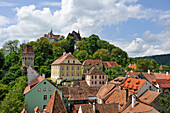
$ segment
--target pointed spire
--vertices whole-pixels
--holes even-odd
[[[51,26],[50,36],[51,35],[53,35],[52,28]]]
[[[78,29],[78,34],[80,34],[80,31]]]

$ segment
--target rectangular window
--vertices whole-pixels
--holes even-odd
[[[37,91],[40,92],[41,92],[41,88],[38,88]]]
[[[48,91],[51,91],[53,89],[50,87],[49,86]]]
[[[79,69],[81,67],[78,67],[78,71]]]
[[[74,67],[72,65],[72,70],[74,70]]]
[[[79,77],[79,72],[78,75]]]
[[[46,91],[46,87],[45,88],[44,86],[43,91]]]
[[[47,100],[47,95],[43,95],[43,100]]]
[[[62,70],[64,70],[64,66],[62,66]]]
[[[74,76],[73,72],[72,75],[73,76]]]
[[[62,73],[62,76],[64,76],[64,73]]]
[[[69,70],[69,66],[67,66],[67,70]]]

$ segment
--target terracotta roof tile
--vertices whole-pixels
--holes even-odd
[[[97,97],[101,98],[99,99],[104,99],[109,96],[110,96],[110,94],[114,91],[115,85],[113,84],[104,84],[100,89],[97,95]]]
[[[125,82],[121,85],[121,87],[126,88],[130,89],[128,90],[135,93],[137,93],[137,92],[145,82],[147,80],[141,79],[127,78]]]
[[[136,70],[137,68],[136,64],[129,64],[129,66],[128,67]]]
[[[69,97],[69,87],[64,86],[60,86],[56,88],[58,89],[63,93],[61,94],[65,97]]]
[[[132,108],[132,104],[131,104],[121,113],[129,113],[127,112],[131,113],[131,112],[135,113],[148,112],[154,112],[152,110],[153,110],[155,109],[154,108],[146,104],[136,101],[135,106],[136,107]],[[157,112],[154,113],[159,113],[157,110],[154,111],[157,111]]]
[[[127,78],[128,77],[118,77],[113,80],[108,83],[119,85],[124,83]]]
[[[110,61],[103,61],[103,64],[105,68],[111,68],[119,64],[116,63],[118,62]]]
[[[37,106],[34,108],[35,113],[36,112],[41,112],[40,108]]]
[[[155,74],[153,73],[148,74],[147,72],[142,72],[142,73],[147,80],[151,83],[152,83],[155,78]]]
[[[142,94],[139,98],[139,100],[147,104],[151,104],[151,102],[152,102],[158,97],[160,93],[148,90]]]
[[[82,65],[85,66],[103,66],[102,61],[100,60],[85,60]]]
[[[24,107],[23,110],[22,109],[21,113],[27,113],[26,109]]]
[[[127,72],[126,75],[129,75],[130,78],[140,78],[137,76],[141,73],[139,72]]]
[[[162,64],[161,66],[160,64],[159,70],[163,70]]]
[[[167,74],[166,76],[166,73],[154,73],[155,79],[162,79],[166,78]]]
[[[156,81],[160,87],[165,88],[170,88],[170,79],[156,79]]]
[[[56,64],[60,64],[66,59],[73,59],[77,60],[77,58],[76,58],[72,55],[69,53],[67,54],[63,56],[62,56],[52,63],[52,65]]]
[[[23,94],[25,95],[27,93],[33,88],[37,85],[46,78],[43,78],[45,77],[40,76],[39,77],[31,81],[30,83],[25,89]]]
[[[55,90],[48,103],[45,108],[46,109],[46,113],[58,113],[62,112],[63,113],[67,113],[67,111],[62,101],[62,99],[61,99],[59,94],[57,90]]]
[[[94,67],[90,68],[90,70],[88,71],[89,72],[85,74],[90,75],[107,75],[105,73]]]
[[[31,45],[25,45],[24,49],[23,49],[22,53],[34,53],[34,51]]]
[[[98,104],[94,105],[96,106],[96,113],[118,113],[118,104],[113,103],[111,104]],[[82,108],[82,112],[85,113],[94,113],[93,109],[93,105],[82,105],[81,108]]]

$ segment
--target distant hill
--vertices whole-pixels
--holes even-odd
[[[134,58],[137,59],[143,59],[147,58],[148,59],[152,59],[156,60],[159,65],[166,65],[170,66],[170,54],[164,54],[162,55],[155,55],[151,56],[139,57]]]

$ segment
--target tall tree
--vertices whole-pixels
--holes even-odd
[[[93,58],[96,59],[106,61],[110,60],[110,52],[108,50],[104,49],[99,49],[93,54]]]
[[[87,50],[87,42],[84,40],[80,40],[82,41],[78,41],[76,44],[78,50]]]
[[[5,60],[4,54],[1,50],[0,52],[0,69],[3,67]]]
[[[19,40],[12,40],[14,41],[10,40],[6,42],[5,43],[3,46],[4,50],[8,51],[10,53],[14,52],[18,52],[18,48]]]
[[[68,35],[67,39],[69,42],[69,51],[67,51],[73,53],[74,51],[75,39],[75,37],[69,36]]]
[[[77,57],[79,61],[82,62],[90,57],[89,56],[89,55],[87,51],[85,50],[81,50],[77,52],[79,53],[76,54],[76,59]]]

